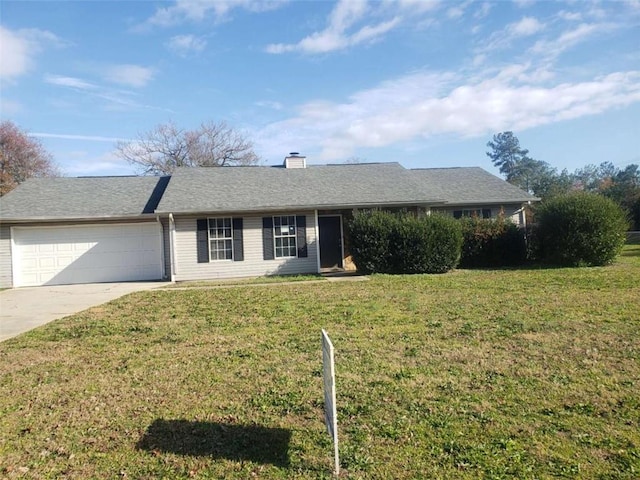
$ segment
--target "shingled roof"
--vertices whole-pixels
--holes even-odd
[[[170,177],[119,177],[39,178],[29,179],[0,200],[0,221],[22,221],[142,217],[156,213],[182,213],[247,212],[346,208],[461,205],[521,203],[539,199],[478,167],[414,169],[409,171],[397,163],[367,164],[313,165],[305,168],[264,167],[180,168]]]
[[[399,163],[312,165],[305,168],[261,167],[256,166],[212,168],[180,168],[175,171],[170,184],[158,207],[158,212],[173,213],[202,212],[236,212],[367,207],[384,206],[432,205],[442,203],[441,195],[422,188],[409,170],[404,169]]]
[[[0,219],[4,221],[11,220],[39,220],[135,217],[153,213],[169,181],[169,177],[130,177],[87,177],[33,178],[29,179],[8,194],[0,198]]]
[[[441,198],[449,205],[495,204],[520,203],[539,200],[540,199],[478,167],[458,167],[454,168],[438,168],[414,169],[410,171],[423,190],[436,197]]]

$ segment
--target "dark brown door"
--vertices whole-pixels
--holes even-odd
[[[318,216],[319,236],[320,260],[321,268],[343,268],[342,257],[342,243],[341,220],[341,216]]]

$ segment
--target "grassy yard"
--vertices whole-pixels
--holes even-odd
[[[336,348],[338,410],[343,478],[383,479],[564,478],[637,479],[640,475],[640,245],[628,246],[616,265],[604,268],[459,271],[443,275],[375,276],[368,282],[313,282],[254,287],[152,291],[137,293],[46,326],[0,344],[0,478],[331,478],[332,448],[323,423],[320,328],[327,329]]]

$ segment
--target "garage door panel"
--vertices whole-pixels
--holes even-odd
[[[14,228],[13,236],[15,249],[14,271],[16,276],[14,283],[18,286],[145,280],[161,279],[162,273],[162,245],[161,230],[157,224],[94,225],[57,227],[30,227]]]

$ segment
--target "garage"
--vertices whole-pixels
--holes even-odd
[[[11,227],[13,266],[14,275],[13,282],[14,287],[27,286],[153,280],[161,279],[163,275],[162,231],[160,225],[154,221],[143,223],[133,223],[90,225],[70,225],[50,227]]]

